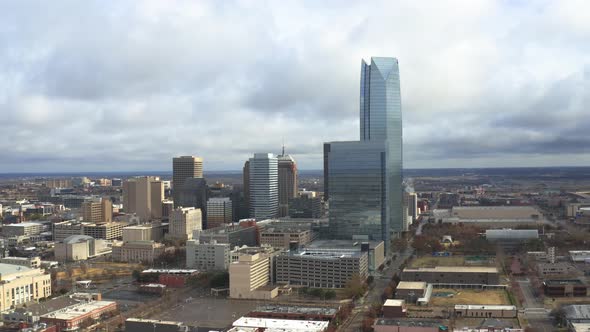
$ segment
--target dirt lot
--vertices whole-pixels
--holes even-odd
[[[434,257],[432,256],[424,256],[414,259],[410,264],[410,266],[415,268],[424,267],[447,266],[461,266],[465,265],[465,261],[463,256]]]
[[[69,266],[63,271],[57,272],[55,278],[57,281],[66,280],[91,280],[95,283],[107,282],[115,278],[120,277],[131,276],[133,269],[141,270],[143,269],[141,265],[137,264],[118,263],[108,262],[93,262],[78,265],[76,266]]]
[[[434,289],[430,304],[432,306],[445,306],[459,304],[486,305],[511,305],[505,290],[485,290],[463,289]],[[451,296],[436,296],[439,295],[447,295],[447,294]]]

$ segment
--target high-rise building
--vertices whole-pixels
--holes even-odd
[[[82,213],[84,222],[89,222],[97,224],[103,224],[112,222],[112,216],[113,212],[112,203],[110,199],[106,198],[101,198],[103,199],[85,201],[82,205]]]
[[[169,222],[169,231],[168,236],[175,239],[188,240],[193,238],[193,230],[202,230],[202,217],[201,210],[190,207],[185,208],[179,207],[172,211]]]
[[[391,235],[396,235],[405,230],[403,213],[402,160],[402,127],[401,100],[398,63],[397,58],[371,58],[370,66],[363,59],[361,69],[360,112],[360,141],[324,143],[324,152],[325,195],[330,208],[330,226],[333,237],[347,239],[357,236],[365,236],[372,240],[383,240],[388,247]]]
[[[233,211],[232,202],[229,197],[219,198],[218,196],[213,198],[209,198],[207,202],[207,227],[208,229],[220,226],[226,224],[232,223],[233,219]]]
[[[174,202],[174,206],[193,207],[201,210],[203,216],[203,220],[206,221],[207,211],[207,199],[209,196],[207,183],[204,178],[188,178],[184,180],[183,184],[175,189],[177,196],[176,200]]]
[[[159,177],[154,177],[149,176],[145,177],[139,177],[130,179],[124,182],[123,187],[123,207],[126,213],[136,213],[142,222],[152,219],[158,219],[162,218],[162,202],[164,199],[164,189]]]
[[[278,159],[271,153],[256,153],[253,158],[249,158],[249,185],[250,209],[251,217],[258,219],[266,219],[278,217]]]
[[[246,217],[250,217],[250,194],[249,190],[250,186],[250,164],[249,160],[247,160],[244,165],[243,170],[243,184],[244,206],[245,204],[244,209],[248,211],[248,212]]]
[[[286,155],[283,146],[282,154],[277,157],[278,161],[278,179],[279,201],[279,217],[283,217],[289,215],[289,200],[297,197],[298,187],[298,172],[296,163],[292,156]]]
[[[203,178],[203,162],[202,158],[193,156],[181,156],[173,158],[173,178],[172,182],[173,190],[173,199],[176,206],[182,206],[178,203],[179,195],[177,189],[183,185],[185,180],[191,178]]]

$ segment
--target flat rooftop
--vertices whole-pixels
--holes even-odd
[[[362,243],[369,243],[370,250],[384,243],[382,241],[367,241],[345,240],[319,240],[315,240],[305,246],[306,248],[319,249],[353,249],[360,250]]]
[[[570,279],[566,280],[545,280],[545,282],[543,282],[549,286],[569,285],[573,284],[576,285],[586,285],[581,280],[577,279]]]
[[[278,331],[283,331],[320,332],[324,331],[328,326],[330,322],[324,321],[292,320],[275,319],[243,317],[242,317],[233,323],[234,327],[258,328],[273,329],[282,329]]]
[[[110,301],[92,301],[94,302],[82,303],[70,306],[41,316],[41,317],[58,319],[63,320],[69,320],[74,319],[80,316],[98,309],[102,309],[113,304],[116,304],[116,302]]]
[[[296,252],[289,252],[288,255],[305,257],[323,259],[337,259],[354,257],[358,257],[366,253],[357,250],[351,249],[331,249],[309,248],[303,248]]]
[[[442,325],[442,322],[434,320],[399,319],[378,319],[375,321],[375,325],[393,326],[414,327],[438,327]]]
[[[516,307],[512,305],[455,305],[455,310],[516,310]]]
[[[510,220],[527,219],[540,218],[542,217],[542,213],[532,206],[473,206],[465,207],[453,207],[451,210],[451,217],[457,217],[461,219],[490,219],[497,220],[508,219]]]
[[[251,311],[253,312],[268,313],[295,313],[299,314],[322,315],[334,315],[338,312],[338,308],[328,307],[311,307],[301,306],[279,305],[262,305]]]
[[[387,306],[393,306],[397,307],[402,306],[405,302],[404,300],[398,299],[387,299],[383,305],[384,307]]]
[[[425,282],[420,282],[404,281],[400,281],[397,286],[396,289],[401,289],[418,290],[422,290],[427,288],[427,283]]]
[[[467,266],[437,266],[435,267],[408,268],[404,268],[403,272],[430,272],[451,273],[498,273],[497,267],[489,267]]]
[[[194,273],[199,272],[199,270],[193,269],[146,269],[148,270],[143,270],[142,273],[151,273],[170,274],[190,274]]]

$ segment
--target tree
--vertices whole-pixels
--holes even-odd
[[[326,300],[331,300],[336,298],[336,292],[333,290],[327,290],[324,295]]]
[[[229,273],[227,272],[219,272],[221,273],[217,273],[212,276],[211,276],[209,285],[212,288],[226,287],[229,286]]]
[[[134,280],[139,282],[141,278],[141,272],[137,270],[133,270],[132,273],[132,277]]]
[[[308,293],[311,295],[315,297],[321,298],[324,294],[324,290],[320,288],[314,288]]]
[[[352,276],[351,280],[348,281],[344,290],[345,293],[347,297],[352,298],[356,298],[362,295],[365,291],[365,286],[362,281],[359,275],[357,274],[356,274]]]

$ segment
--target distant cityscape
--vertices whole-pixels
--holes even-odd
[[[324,170],[300,170],[286,146],[276,148],[282,152],[253,151],[241,170],[205,172],[207,159],[192,155],[170,156],[171,171],[138,172],[34,173],[0,174],[0,310],[4,324],[0,331],[130,331],[324,332],[329,331],[423,332],[448,331],[586,331],[590,330],[590,250],[588,240],[590,221],[590,167],[463,169],[403,169],[402,110],[399,66],[396,58],[376,57],[360,65],[359,141],[332,141],[323,143]]]

